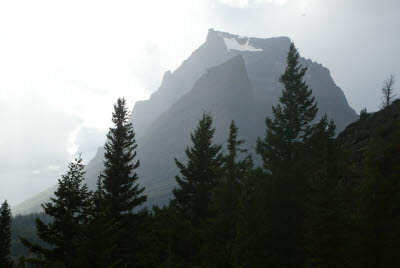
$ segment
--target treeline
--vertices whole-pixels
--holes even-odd
[[[35,220],[37,218],[41,219],[43,222],[47,223],[51,222],[51,217],[44,213],[32,213],[25,215],[17,215],[12,218],[10,229],[11,229],[11,241],[10,254],[14,259],[17,257],[22,257],[29,256],[30,252],[28,248],[23,245],[20,241],[19,236],[21,236],[35,243],[37,243],[43,246],[48,245],[44,241],[40,240],[36,233],[36,229]]]
[[[43,205],[44,213],[51,217],[50,221],[36,219],[36,232],[42,243],[21,237],[23,243],[33,255],[17,264],[22,267],[144,267],[400,267],[400,257],[397,252],[400,247],[400,169],[398,154],[400,150],[400,132],[391,134],[388,140],[372,139],[362,169],[355,169],[351,163],[349,153],[339,147],[334,138],[335,124],[325,116],[317,120],[318,109],[311,90],[303,80],[306,69],[299,65],[299,54],[292,43],[287,59],[287,68],[279,81],[285,86],[279,104],[273,108],[273,118],[266,117],[266,135],[257,141],[256,151],[262,159],[263,167],[255,167],[251,156],[244,148],[236,122],[231,123],[226,150],[213,142],[214,129],[211,114],[204,114],[191,136],[192,145],[186,149],[187,162],[174,159],[181,174],[176,176],[177,185],[173,192],[173,197],[168,206],[138,209],[147,199],[138,183],[135,171],[139,166],[134,132],[128,120],[129,113],[124,99],[119,99],[114,106],[113,125],[108,134],[105,149],[104,171],[99,175],[96,192],[89,191],[84,181],[84,166],[80,157],[70,164],[68,172],[59,181],[58,188],[50,202]],[[2,264],[8,257],[0,254]]]

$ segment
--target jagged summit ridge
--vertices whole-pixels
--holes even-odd
[[[165,73],[161,84],[157,91],[152,94],[149,100],[141,101],[136,103],[132,113],[136,115],[132,122],[139,136],[143,135],[147,128],[164,112],[175,102],[186,93],[191,90],[195,82],[205,73],[208,68],[218,65],[233,57],[238,54],[248,54],[249,62],[246,58],[244,63],[251,63],[253,57],[258,57],[252,54],[262,54],[266,57],[271,57],[271,55],[280,55],[280,58],[284,57],[290,44],[290,39],[286,37],[260,38],[244,37],[212,29],[209,29],[205,43],[197,49],[173,72],[169,71]]]
[[[229,52],[239,51],[256,52],[267,52],[269,48],[276,46],[288,47],[291,41],[289,37],[280,37],[258,38],[245,36],[235,35],[227,32],[217,31],[212,28],[208,31],[206,42],[211,42],[224,41],[226,48]]]

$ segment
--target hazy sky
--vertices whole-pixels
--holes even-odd
[[[396,0],[206,0],[114,1],[0,0],[0,201],[6,198],[14,205],[56,183],[75,153],[81,150],[86,161],[94,155],[97,147],[102,145],[111,117],[112,105],[118,96],[125,96],[131,108],[135,101],[148,98],[158,87],[164,71],[173,70],[199,46],[204,42],[209,28],[237,34],[258,37],[288,36],[293,39],[303,56],[319,62],[329,68],[335,81],[343,90],[351,106],[357,111],[365,107],[372,112],[379,104],[379,89],[390,72],[398,78],[397,89],[400,89],[400,26],[399,19],[400,1]]]

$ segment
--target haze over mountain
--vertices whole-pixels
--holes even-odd
[[[270,116],[272,106],[277,104],[282,88],[279,79],[286,66],[286,58],[291,39],[286,37],[266,38],[250,38],[217,31],[210,29],[205,42],[173,72],[167,71],[158,90],[152,94],[149,100],[137,102],[133,108],[131,120],[137,135],[138,155],[142,166],[138,170],[141,186],[145,186],[149,204],[165,204],[171,196],[171,191],[174,187],[177,170],[174,164],[174,157],[184,162],[184,150],[190,142],[190,133],[194,128],[203,112],[211,112],[216,129],[215,142],[223,144],[228,137],[228,127],[231,120],[235,120],[239,129],[239,137],[246,139],[246,146],[253,154],[256,138],[263,135],[265,130],[264,120],[266,116]],[[311,87],[319,105],[319,116],[326,114],[335,121],[338,133],[359,117],[349,105],[341,89],[335,85],[328,69],[318,63],[302,58],[301,63],[308,67],[306,81]],[[101,147],[87,166],[87,182],[93,190],[99,173],[102,169],[102,156],[104,151]],[[19,213],[38,210],[42,202],[48,199],[54,189],[54,187],[14,208],[14,211]]]

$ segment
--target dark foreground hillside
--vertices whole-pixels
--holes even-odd
[[[396,100],[388,107],[375,113],[366,115],[366,117],[351,124],[345,128],[345,130],[340,133],[337,138],[337,142],[339,147],[351,153],[351,162],[358,171],[364,167],[368,155],[368,151],[372,143],[383,146],[396,138],[400,130],[399,116],[400,114],[400,100]],[[399,162],[400,154],[392,160]]]

